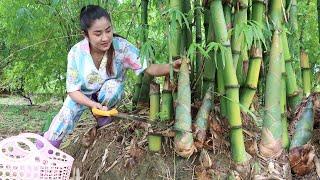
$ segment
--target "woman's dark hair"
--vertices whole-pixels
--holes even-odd
[[[95,5],[87,5],[82,8],[80,14],[80,22],[81,30],[86,34],[84,35],[88,36],[88,30],[91,26],[94,21],[101,18],[101,17],[105,17],[112,25],[111,19],[109,14],[106,10],[99,6]],[[109,49],[108,48],[107,56],[108,60],[107,61],[106,69],[108,76],[113,75],[113,67],[114,47],[112,43],[111,44],[111,45]]]

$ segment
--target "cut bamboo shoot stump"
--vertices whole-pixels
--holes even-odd
[[[149,151],[155,152],[159,152],[161,150],[162,136],[156,135],[148,135],[148,145]]]

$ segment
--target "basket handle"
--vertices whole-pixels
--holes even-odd
[[[45,145],[40,149],[36,149],[41,152],[41,151],[50,149],[58,152],[61,154],[65,155],[68,160],[73,162],[74,160],[74,158],[68,154],[55,147],[45,138],[44,137],[37,134],[31,133],[23,133],[18,136],[20,136],[24,138],[32,138],[38,140],[39,140]],[[36,148],[35,145],[34,147]]]
[[[20,159],[13,158],[4,154],[1,149],[0,152],[0,157],[7,158],[5,159],[10,159],[12,161],[22,161],[28,158],[30,158],[30,153],[32,156],[32,152],[34,153],[39,151],[34,144],[27,139],[23,137],[15,136],[8,138],[1,141],[0,144],[0,148],[7,144],[11,144],[13,143],[18,144],[19,142],[22,143],[26,144],[30,149],[30,151],[25,151],[28,152],[29,152],[26,156]]]
[[[41,141],[44,145],[41,149],[40,147],[41,150],[44,146],[45,147],[52,149],[52,150],[57,149],[57,148],[52,145],[47,139],[40,135],[32,133],[23,133],[17,136],[22,137],[23,137],[27,139],[30,138]],[[33,143],[34,147],[36,147],[35,145],[34,145]],[[39,150],[37,148],[35,149]]]

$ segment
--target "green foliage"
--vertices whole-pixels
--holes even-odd
[[[193,60],[195,60],[196,52],[198,49],[200,53],[204,58],[208,59],[210,58],[210,54],[212,54],[215,61],[216,68],[218,68],[218,61],[217,63],[218,58],[217,57],[218,53],[221,53],[221,57],[223,68],[225,67],[225,63],[226,55],[228,48],[223,45],[220,43],[215,42],[211,42],[205,46],[200,44],[194,43],[191,44],[187,52],[187,55],[188,59]]]
[[[245,44],[243,44],[242,43],[243,49],[245,45],[248,47],[250,47],[253,45],[257,47],[258,45],[261,46],[263,45],[267,50],[266,40],[267,38],[266,39],[267,34],[264,33],[264,27],[262,26],[258,23],[256,21],[250,20],[251,21],[247,21],[247,23],[241,23],[236,26],[233,30],[235,35],[235,37],[241,37],[242,34],[244,36]]]
[[[208,52],[212,52],[213,50],[214,54],[214,58],[216,66],[217,70],[218,68],[218,61],[217,63],[218,58],[217,57],[218,53],[221,53],[221,57],[222,65],[223,69],[225,67],[226,59],[228,48],[223,45],[223,44],[215,42],[211,42],[206,46],[208,47],[207,50]]]
[[[112,17],[114,31],[126,38],[132,43],[139,47],[138,37],[141,31],[140,20],[140,1],[125,1],[120,4],[117,0],[101,1],[95,0],[75,1],[45,0],[32,1],[24,0],[13,1],[7,0],[2,0],[0,3],[0,44],[0,89],[12,92],[21,92],[26,95],[51,95],[63,97],[65,93],[65,77],[67,61],[67,53],[72,46],[82,39],[81,31],[79,27],[78,17],[81,9],[84,5],[91,4],[98,4],[107,9]],[[167,58],[166,48],[166,41],[163,42],[166,22],[161,20],[164,9],[163,2],[158,1],[149,5],[149,32],[149,40],[141,47],[141,55],[154,60],[154,63],[160,63],[165,62]],[[129,79],[135,78],[134,73],[128,73]],[[159,11],[158,5],[162,6]]]
[[[146,60],[148,60],[148,64],[152,62],[155,58],[155,54],[153,44],[151,41],[147,41],[145,42],[144,42],[140,49],[140,56],[141,54],[140,59],[141,57],[142,62],[140,63],[144,63],[143,61]]]
[[[166,0],[150,1],[148,7],[148,37],[147,42],[142,45],[139,41],[142,31],[140,16],[141,14],[140,0],[136,1],[126,0],[121,1],[115,0],[102,1],[96,0],[71,1],[51,0],[39,0],[35,1],[23,0],[12,1],[10,0],[0,0],[0,91],[4,89],[11,92],[20,92],[26,95],[44,95],[44,99],[53,95],[62,98],[65,94],[65,78],[67,59],[67,54],[70,48],[82,38],[78,20],[79,12],[84,5],[91,4],[98,4],[107,9],[111,14],[113,23],[114,31],[127,39],[141,49],[142,60],[152,60],[152,63],[168,63],[168,39],[176,27],[187,27],[189,30],[193,28],[190,24],[194,10],[201,7],[193,7],[189,13],[185,14],[181,11],[175,8],[169,8]],[[316,1],[298,1],[298,14],[299,30],[298,35],[302,35],[299,46],[305,49],[309,55],[310,62],[313,69],[313,73],[319,72],[320,56],[317,24]],[[238,37],[243,34],[248,48],[258,42],[265,47],[269,47],[271,37],[269,24],[261,28],[255,21],[248,21],[248,24],[239,24],[231,31]],[[199,44],[192,43],[188,48],[187,56],[193,61],[197,50],[203,55],[206,59],[210,54],[216,56],[218,52],[222,54],[223,64],[225,64],[223,55],[225,50],[224,46],[213,42],[205,46],[203,43]],[[294,63],[294,68],[297,70],[300,64],[297,56],[293,56]],[[133,80],[137,77],[132,73],[128,73],[128,79]],[[168,21],[172,22],[168,29]],[[289,26],[290,34],[294,34]],[[299,70],[297,74],[299,78]],[[290,49],[292,54],[293,49]]]
[[[180,27],[184,27],[182,26],[186,25],[187,29],[190,30],[189,22],[187,18],[183,12],[176,8],[170,8],[164,12],[163,15],[169,14],[167,15],[169,16],[171,20],[171,24],[170,24],[172,28],[170,29],[172,30],[176,29],[177,25],[177,21]]]
[[[315,1],[298,1],[298,16],[299,30],[298,35],[302,37],[300,37],[300,42],[299,46],[304,49],[308,53],[309,57],[310,64],[314,74],[320,71],[320,66],[319,68],[320,62],[319,40],[318,32],[317,11],[317,2]],[[295,59],[295,69],[296,69],[300,66],[300,62]],[[314,84],[315,87],[318,84]],[[315,82],[315,79],[312,81]]]

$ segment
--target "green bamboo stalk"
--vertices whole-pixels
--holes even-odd
[[[223,78],[225,83],[226,91],[226,95],[228,99],[227,104],[228,118],[231,129],[230,135],[231,145],[232,159],[237,163],[242,163],[247,161],[247,155],[245,149],[242,129],[242,125],[240,113],[239,98],[239,86],[237,81],[236,72],[233,66],[232,53],[230,46],[230,42],[228,39],[228,34],[225,20],[223,11],[222,2],[221,0],[212,0],[210,3],[211,18],[215,25],[214,28],[215,35],[217,42],[223,44],[227,49],[224,55],[225,57],[225,66],[223,70]],[[223,69],[223,63],[220,61],[218,61],[218,67]]]
[[[175,120],[176,118],[175,124],[174,126],[176,131],[174,140],[175,142],[175,150],[177,154],[183,157],[190,157],[193,153],[195,149],[194,145],[192,132],[191,127],[192,123],[191,114],[191,93],[189,77],[189,73],[188,64],[186,59],[183,59],[179,73],[178,84],[178,89],[177,100],[176,113]]]
[[[208,88],[214,86],[215,76],[216,69],[214,56],[213,52],[210,52],[209,55],[210,57],[204,61],[204,66],[203,75],[202,80],[203,78],[203,83],[201,95],[202,95],[201,97],[202,99]],[[207,44],[214,41],[214,34],[213,25],[211,20],[210,13],[208,13],[209,17],[205,17],[210,20],[209,21],[208,34],[206,41]]]
[[[292,66],[292,61],[288,45],[287,37],[285,31],[282,35],[283,52],[285,61],[285,67],[287,76],[286,77],[286,86],[288,101],[289,106],[293,113],[297,107],[300,103],[302,98],[301,95],[300,91],[298,88],[296,80],[296,76]]]
[[[283,49],[283,51],[281,61],[281,86],[280,90],[281,96],[280,102],[281,114],[282,134],[282,147],[286,149],[290,148],[289,147],[289,136],[288,131],[287,112],[287,101],[286,97],[287,97],[286,91],[287,93],[286,78],[287,80],[286,65],[285,60],[287,57],[287,55],[284,49],[286,48],[284,46],[286,42],[284,41],[285,33],[282,33],[281,36],[281,49]]]
[[[282,1],[276,0],[271,0],[271,4],[270,19],[273,26],[273,28],[274,30],[281,29],[283,20],[283,13],[282,8],[283,8],[282,4],[283,0]]]
[[[184,22],[182,28],[182,34],[181,49],[180,51],[182,56],[185,56],[187,51],[189,48],[193,40],[192,27],[193,15],[190,13],[189,13],[191,9],[191,5],[190,0],[184,0],[182,4],[182,11],[185,16],[186,17],[188,22]],[[194,80],[195,67],[193,62],[192,64],[190,61],[190,72],[191,70],[190,77],[190,82],[193,82]],[[186,23],[188,23],[188,27],[187,25]],[[189,30],[188,28],[189,25]]]
[[[153,82],[150,83],[150,108],[149,119],[150,121],[154,121],[159,119],[160,105],[160,85],[153,81]]]
[[[195,94],[196,98],[200,99],[202,96],[202,83],[203,79],[202,70],[202,66],[203,64],[200,51],[199,49],[196,50],[195,69],[195,73],[194,73],[196,78],[200,80],[197,81],[196,88],[196,92]],[[195,14],[194,18],[195,24],[196,34],[196,38],[195,42],[200,45],[202,41],[201,21],[201,11],[200,0],[195,0],[194,4],[195,8]]]
[[[247,16],[249,20],[252,16],[252,9],[253,11],[252,4],[253,4],[252,1],[254,0],[250,0],[248,1],[248,5]]]
[[[281,116],[282,132],[282,147],[286,149],[290,148],[289,147],[290,142],[289,138],[288,127],[287,113],[286,106],[286,96],[285,79],[282,79],[281,86],[285,86],[282,88],[281,89],[281,102],[280,100],[281,108]]]
[[[142,82],[143,74],[140,74],[138,77],[136,84],[134,86],[134,91],[132,100],[133,108],[135,108],[138,102],[140,94]]]
[[[309,96],[311,92],[311,70],[309,62],[308,54],[303,50],[301,52],[300,63],[302,72],[303,88],[303,92],[304,96]]]
[[[226,96],[224,80],[223,79],[223,69],[219,68],[217,70],[217,91],[219,95],[218,95],[220,98],[220,114],[222,117],[226,117],[227,115],[227,101],[226,103],[227,99],[224,97]]]
[[[298,10],[297,5],[297,0],[291,0],[291,2],[289,14],[289,23],[291,35],[288,35],[289,39],[289,49],[291,50],[292,58],[299,61],[300,56],[299,39],[299,33],[297,15]]]
[[[240,103],[247,109],[249,109],[256,91],[257,90],[257,86],[259,79],[260,69],[262,61],[262,51],[261,42],[256,42],[256,45],[251,46],[251,53],[249,62],[249,66],[247,75],[243,91],[241,94],[240,99]],[[263,26],[265,14],[265,2],[260,0],[253,0],[252,15],[252,20],[256,21],[261,27]]]
[[[170,87],[170,79],[167,77],[166,76],[162,92],[161,99],[161,104],[160,119],[163,121],[171,120],[173,117],[173,104],[172,89]]]
[[[181,37],[182,32],[182,29],[178,22],[175,22],[175,26],[172,26],[173,23],[171,22],[172,23],[170,28],[172,28],[169,35],[170,36],[169,41],[169,50],[171,55],[173,59],[179,58],[181,54],[182,36]],[[173,8],[174,8],[182,12],[183,12],[183,5],[181,0],[171,0],[170,3],[170,7]]]
[[[202,94],[205,94],[206,90],[210,87],[214,86],[215,78],[215,74],[216,70],[214,56],[212,51],[209,55],[210,55],[210,58],[205,60],[204,65],[203,79]]]
[[[224,3],[223,7],[225,19],[227,27],[227,28],[229,31],[232,27],[232,6],[231,1],[228,1],[224,2]]]
[[[149,99],[150,85],[151,80],[152,82],[153,76],[149,75],[148,73],[144,73],[142,79],[142,81],[140,93],[138,103],[143,103],[141,104],[148,103],[149,103]]]
[[[319,35],[318,33],[319,42],[320,44],[320,0],[317,0],[317,6],[318,20],[318,31]]]
[[[241,51],[241,55],[238,60],[237,67],[237,75],[238,81],[241,87],[245,84],[246,76],[247,78],[248,69],[249,59],[247,50],[247,46],[245,44],[244,50]]]
[[[147,41],[148,35],[148,4],[149,0],[141,0],[141,6],[142,10],[141,14],[142,28],[142,33],[141,42],[144,43]]]
[[[185,50],[189,48],[189,47],[192,42],[192,24],[193,18],[192,14],[189,13],[191,9],[191,5],[190,0],[184,0],[182,4],[183,4],[182,11],[187,19],[189,24],[189,29],[188,29],[186,24],[183,25],[183,38],[182,44],[181,48],[182,46],[181,52],[187,51]]]
[[[261,101],[261,106],[265,107],[265,94],[264,96],[266,89],[266,79],[267,75],[268,67],[267,67],[270,60],[270,56],[271,44],[272,41],[271,41],[268,49],[265,49],[267,50],[263,52],[263,61],[262,61],[264,68],[262,69],[261,67],[260,73],[263,73],[260,76],[258,83],[259,94],[263,95],[260,97]]]
[[[143,102],[147,102],[149,99],[148,95],[149,93],[149,84],[144,84],[143,86],[143,83],[148,83],[147,81],[143,81],[145,75],[141,74],[142,75],[139,75],[137,83],[135,85],[132,102],[133,104],[133,108],[135,108],[137,104],[140,100]],[[141,43],[143,44],[147,41],[148,35],[148,0],[142,0],[141,3],[141,21],[142,31],[140,39],[141,39]],[[140,97],[140,95],[143,95],[143,97]]]
[[[203,24],[205,32],[205,37],[207,41],[209,37],[209,29],[210,17],[210,13],[209,6],[206,4],[204,4],[204,10],[203,17],[204,21]]]
[[[249,64],[248,73],[244,87],[242,94],[240,97],[240,103],[247,109],[249,109],[256,91],[259,78],[260,70],[262,59],[262,51],[261,46],[259,47],[252,47],[251,50],[251,56]]]
[[[226,96],[225,85],[223,78],[223,72],[222,68],[217,68],[217,89],[219,96],[218,96],[220,99],[220,116],[222,117],[226,117],[227,115],[227,99],[224,97]],[[223,5],[224,13],[225,20],[228,32],[233,27],[232,22],[232,6],[231,1],[225,1]],[[218,57],[217,61],[222,60],[221,53],[218,53],[217,57]]]
[[[248,4],[248,0],[236,0],[235,3],[235,10],[233,27],[236,29],[239,28],[239,25],[248,23],[247,22],[247,14]],[[232,52],[233,58],[233,63],[235,68],[237,67],[238,61],[241,54],[241,47],[244,42],[244,37],[242,33],[240,36],[241,37],[237,37],[236,38],[235,33],[233,33],[231,41]]]
[[[211,109],[212,111],[213,94],[214,88],[212,87],[210,87],[207,91],[205,96],[202,102],[202,104],[198,112],[196,117],[195,130],[196,133],[195,138],[198,143],[203,144],[206,138],[206,132],[208,128],[208,119]]]
[[[150,84],[150,105],[149,120],[151,121],[155,121],[159,119],[160,105],[160,85],[153,81]],[[152,135],[148,135],[148,144],[149,150],[154,152],[162,150],[161,149],[161,136],[159,135],[154,135],[150,134]]]

